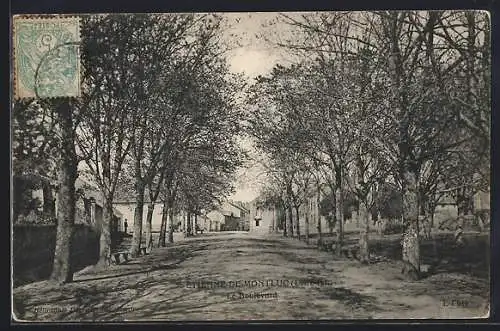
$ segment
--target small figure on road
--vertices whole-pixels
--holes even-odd
[[[465,244],[463,236],[463,230],[461,225],[458,225],[454,234],[455,244],[459,247],[463,246]]]
[[[127,233],[128,224],[126,219],[125,218],[124,225],[124,233]]]

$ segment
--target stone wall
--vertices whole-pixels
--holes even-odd
[[[14,225],[13,230],[13,270],[14,286],[16,286],[39,280],[47,279],[51,275],[54,255],[56,236],[56,225]],[[74,271],[78,271],[89,265],[95,264],[98,260],[99,248],[99,235],[92,226],[81,224],[75,224],[75,228],[73,240],[72,258]]]

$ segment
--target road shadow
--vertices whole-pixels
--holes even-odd
[[[422,240],[420,245],[421,261],[423,264],[432,266],[430,270],[421,276],[427,277],[441,273],[457,273],[469,275],[483,279],[489,279],[490,250],[489,237],[483,234],[479,235],[465,235],[466,244],[462,246],[457,246],[454,241],[453,234],[436,234],[433,238]],[[370,241],[370,249],[372,253],[398,261],[402,260],[402,251],[400,238],[391,238],[389,239],[379,239]]]
[[[201,244],[196,245],[183,245],[163,248],[158,252],[161,254],[150,254],[131,260],[127,263],[121,264],[108,269],[95,268],[80,276],[86,277],[82,279],[76,279],[73,283],[102,280],[141,274],[152,272],[159,270],[166,270],[178,268],[180,264],[190,258],[196,256],[198,252],[206,250],[208,246]],[[135,270],[128,270],[131,266]],[[95,275],[95,277],[90,277],[91,275]],[[105,275],[99,275],[103,273]]]
[[[342,287],[323,287],[318,289],[318,292],[328,297],[328,299],[338,301],[347,306],[353,309],[362,309],[366,311],[374,312],[383,310],[378,306],[377,302],[377,298],[374,296],[359,293],[348,288]]]

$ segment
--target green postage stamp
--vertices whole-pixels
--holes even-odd
[[[22,98],[80,97],[80,60],[79,53],[80,35],[79,18],[58,16],[50,17],[36,17],[14,16],[13,22],[14,74],[15,98]]]

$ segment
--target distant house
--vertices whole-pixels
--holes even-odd
[[[104,199],[101,192],[96,187],[81,179],[77,179],[76,187],[81,193],[80,197],[77,201],[77,219],[86,219],[86,222],[94,226],[99,230],[104,218]],[[113,218],[111,224],[111,232],[112,234],[123,231],[123,214],[115,208],[113,208]]]
[[[98,231],[100,228],[103,221],[104,213],[103,208],[104,204],[104,200],[100,191],[93,185],[81,178],[77,178],[75,184],[75,188],[78,193],[77,195],[75,215],[75,223],[80,224],[88,224],[94,226]],[[122,231],[123,227],[123,214],[115,208],[113,210],[113,220],[111,226],[111,233]],[[41,190],[36,190],[32,192],[33,196],[43,201],[43,194]],[[56,216],[57,214],[57,193],[54,188],[53,197],[55,197],[53,202]]]
[[[123,200],[118,200],[113,203],[114,208],[122,214],[121,229],[123,229],[123,225],[125,221],[127,221],[128,227],[126,232],[133,233],[134,216],[135,212],[136,204],[135,200],[131,199],[121,199]],[[163,210],[163,203],[155,203],[154,206],[152,220],[152,232],[159,232],[161,227],[162,214]],[[148,201],[145,201],[143,209],[143,229],[145,229],[144,223],[146,222],[148,210]]]
[[[283,210],[275,206],[262,206],[259,202],[260,196],[247,204],[250,211],[249,217],[250,221],[249,231],[255,233],[259,233],[282,232],[284,227],[284,219]],[[317,190],[311,190],[310,196],[302,203],[299,209],[299,223],[302,235],[304,234],[306,215],[309,222],[309,233],[312,234],[318,233],[318,223],[320,223],[321,231],[324,233],[328,232],[329,228],[327,217],[321,215],[317,201],[319,200]],[[296,233],[296,210],[293,211],[294,225],[294,233]],[[288,211],[286,217],[289,218]]]
[[[248,230],[248,219],[250,211],[241,203],[237,202],[229,201],[225,201],[219,208],[211,211],[206,215],[208,224],[207,231],[243,231]]]
[[[212,220],[205,215],[201,215],[197,217],[197,222],[199,229],[200,230],[205,231],[209,231],[210,227],[210,221]]]
[[[249,229],[250,232],[267,233],[271,232],[275,228],[277,227],[278,221],[278,210],[273,206],[267,207],[263,207],[259,205],[258,198],[249,203],[250,216]]]
[[[450,191],[442,195],[437,204],[436,208],[436,212],[441,212],[445,211],[449,213],[455,217],[458,215],[458,209],[457,204]],[[490,210],[490,192],[486,191],[477,191],[472,197],[472,202],[473,212],[488,211]]]
[[[215,210],[211,211],[206,215],[208,224],[204,226],[208,225],[207,230],[211,232],[216,231],[214,232],[220,231],[223,227],[225,220],[225,216],[222,211],[218,210]]]
[[[250,212],[243,206],[236,202],[225,201],[220,208],[211,211],[204,215],[199,215],[196,217],[199,228],[205,231],[219,231],[244,230],[248,221],[247,217]],[[127,219],[128,228],[128,232],[133,232],[133,227],[136,204],[135,199],[119,199],[113,203],[114,208],[122,215],[121,222],[121,228],[123,228],[123,222]],[[163,203],[155,203],[154,206],[152,221],[152,228],[153,232],[160,232],[163,208]],[[173,224],[180,229],[185,228],[186,215],[184,213],[174,216]],[[143,211],[143,225],[146,219],[148,211],[148,201],[146,196]]]
[[[478,211],[481,210],[490,210],[490,192],[484,191],[480,191],[475,194],[473,198],[474,200],[474,209]]]

